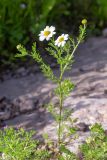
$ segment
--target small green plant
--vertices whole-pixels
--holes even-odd
[[[0,131],[0,151],[2,154],[2,159],[5,160],[23,160],[28,159],[30,160],[30,158],[37,146],[38,142],[32,139],[32,137],[34,133],[33,131],[28,132],[21,128],[22,129],[16,130],[12,128],[5,128],[5,129]]]
[[[50,160],[51,156],[50,158],[51,154],[47,149],[38,149],[35,151],[34,158],[31,158],[31,160]]]
[[[83,20],[82,23],[82,24],[79,29],[79,33],[78,37],[74,40],[72,36],[70,36],[67,34],[63,34],[59,36],[56,40],[54,39],[53,35],[56,34],[55,29],[55,27],[51,26],[52,27],[47,26],[44,30],[40,32],[39,36],[39,40],[42,41],[46,40],[49,41],[48,46],[46,49],[50,55],[52,55],[56,60],[59,66],[60,74],[58,78],[53,72],[50,66],[44,62],[39,52],[36,47],[36,43],[33,44],[31,53],[29,53],[20,43],[17,47],[17,48],[20,53],[16,55],[16,57],[31,56],[36,61],[40,64],[40,67],[45,76],[57,84],[57,86],[54,91],[55,95],[57,96],[59,100],[59,104],[57,108],[53,104],[49,104],[48,107],[48,109],[52,114],[56,121],[58,128],[57,126],[57,130],[58,138],[57,145],[59,149],[65,144],[66,137],[67,137],[72,134],[75,134],[76,130],[74,126],[74,120],[70,117],[71,113],[72,112],[68,109],[64,109],[64,108],[63,104],[65,99],[70,93],[74,88],[74,84],[68,79],[64,79],[64,74],[66,70],[70,69],[74,60],[74,54],[77,48],[81,41],[83,41],[86,32],[86,28],[87,20]],[[70,123],[70,125],[66,122],[69,121]]]
[[[87,138],[85,143],[84,144],[80,146],[80,150],[83,155],[83,160],[107,160],[107,135],[106,135],[104,130],[100,124],[94,124],[94,125],[90,127],[91,134],[90,137]]]

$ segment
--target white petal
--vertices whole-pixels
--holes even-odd
[[[54,34],[56,34],[56,32],[51,32]]]
[[[43,35],[44,31],[40,31],[39,37],[41,35]]]
[[[50,31],[54,31],[55,29],[54,25],[53,27],[52,25],[50,28]]]
[[[64,36],[64,40],[68,40],[68,36],[70,35],[66,34]]]
[[[61,45],[61,43],[58,43],[58,47],[62,46]]]
[[[50,37],[50,39],[53,35],[51,32],[47,37]]]
[[[38,37],[42,36],[44,35],[40,33],[38,36],[40,36]]]
[[[65,33],[65,37],[68,37],[70,35],[66,34]]]
[[[41,41],[42,41],[46,38],[44,36],[40,36],[39,39]]]
[[[41,31],[41,34],[44,34],[44,31]]]
[[[61,37],[60,35],[57,39],[58,42]]]
[[[58,37],[55,41],[55,42],[59,42]]]
[[[40,37],[41,35],[42,34],[37,35]]]
[[[51,37],[48,36],[47,38],[46,36],[46,40],[49,41]]]
[[[49,31],[50,27],[49,29],[49,26],[45,26],[47,27],[43,30],[45,31]]]
[[[62,48],[64,46],[66,42],[64,40],[61,44]]]
[[[58,41],[56,39],[55,44],[56,45],[58,45]]]
[[[64,38],[64,34],[62,34],[61,37],[63,36]]]

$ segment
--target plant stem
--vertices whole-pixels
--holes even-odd
[[[62,84],[62,75],[63,77],[62,70],[62,64],[61,67],[61,71],[59,83],[60,94],[59,101],[59,118],[58,131],[58,144],[60,148],[61,142],[61,129],[62,119],[62,115],[63,101],[63,97],[61,89],[62,90],[61,82]]]
[[[85,31],[86,27],[84,24],[84,29],[80,38],[78,42],[74,48],[70,57],[69,58],[69,62],[71,60],[74,55],[75,52],[81,41]],[[64,67],[62,73],[63,74],[68,66],[69,63],[67,63]]]
[[[60,100],[59,113],[59,122],[58,135],[58,142],[60,148],[61,140],[61,129],[62,115],[62,101],[63,103],[62,99],[62,95],[60,95]]]
[[[83,37],[86,27],[84,24],[84,30],[83,30],[80,38],[78,42],[75,46],[73,50],[71,55],[70,55],[68,63],[65,64],[65,66],[62,66],[62,64],[60,64],[60,70],[59,85],[60,94],[59,99],[59,115],[58,130],[58,145],[60,149],[60,147],[62,142],[61,137],[62,127],[61,129],[62,125],[62,115],[63,101],[63,97],[62,88],[63,90],[62,85],[62,81],[63,75],[69,64],[69,62],[72,58],[75,52]],[[59,57],[61,57],[61,54],[59,54]]]

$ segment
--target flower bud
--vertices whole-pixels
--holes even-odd
[[[87,20],[85,19],[83,19],[81,23],[84,25],[87,24]]]
[[[21,48],[21,44],[19,44],[19,46],[18,44],[16,48],[19,50]]]

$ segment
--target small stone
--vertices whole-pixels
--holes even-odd
[[[17,115],[19,114],[18,109],[12,102],[11,100],[5,97],[2,97],[0,100],[0,120],[6,120],[12,118]]]
[[[36,109],[39,102],[39,101],[35,99],[34,101],[32,98],[25,97],[21,97],[16,99],[13,101],[13,104],[17,107],[15,108],[19,108],[19,112],[22,113],[23,113]]]
[[[10,111],[7,111],[7,110],[3,112],[0,112],[0,120],[6,120],[10,118],[11,116],[11,115]]]
[[[89,125],[86,124],[81,122],[82,123],[78,123],[76,126],[78,131],[82,131],[85,132],[89,131]]]

